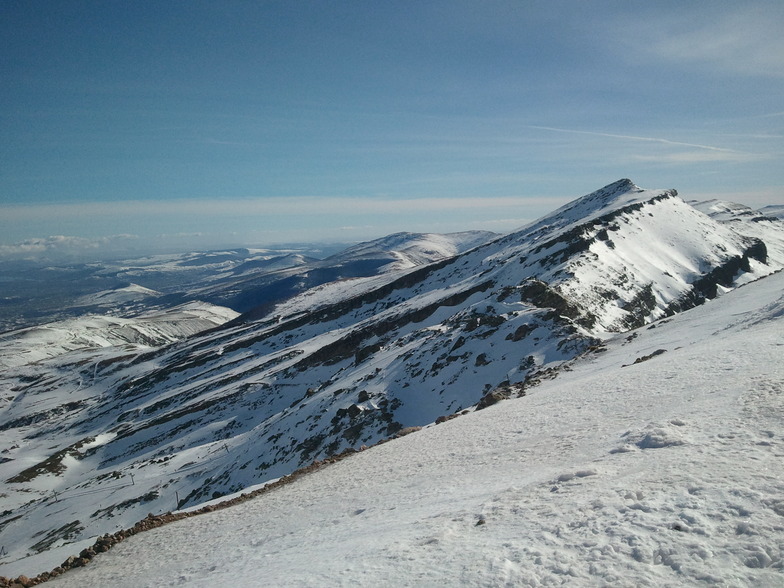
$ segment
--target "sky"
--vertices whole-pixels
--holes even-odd
[[[573,199],[626,176],[644,188],[675,188],[687,199],[723,198],[757,207],[784,202],[784,4],[780,0],[691,2],[442,0],[420,1],[153,1],[3,0],[0,13],[0,256],[33,250],[37,244],[199,248],[318,241],[357,241],[400,231],[512,230]]]

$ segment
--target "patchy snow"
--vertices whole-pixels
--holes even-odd
[[[784,392],[784,273],[777,273],[682,314],[607,340],[605,351],[589,354],[521,398],[507,401],[362,452],[240,506],[175,523],[128,539],[87,566],[51,581],[51,586],[240,586],[461,585],[482,586],[545,585],[680,586],[685,585],[784,586]]]

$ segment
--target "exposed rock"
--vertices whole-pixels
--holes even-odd
[[[508,399],[510,396],[510,390],[504,390],[498,389],[489,393],[482,397],[482,398],[476,406],[476,410],[481,410],[499,402]]]

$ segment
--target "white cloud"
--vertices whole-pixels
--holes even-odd
[[[771,2],[743,2],[729,10],[713,3],[705,3],[699,9],[663,13],[657,16],[646,18],[645,23],[630,23],[616,30],[623,40],[622,47],[629,55],[647,55],[676,64],[696,64],[720,72],[769,77],[784,77],[784,35],[780,34],[784,26],[784,12],[781,1]]]
[[[117,235],[95,238],[88,238],[73,236],[56,235],[43,238],[33,238],[9,245],[0,245],[0,259],[55,259],[92,257],[91,258],[108,256],[119,251],[127,251],[129,247],[138,246],[140,242],[138,237],[134,235]]]
[[[139,238],[62,238],[31,239],[0,247],[0,257],[38,256],[108,257],[124,247],[127,252],[176,251],[235,246],[256,246],[268,244],[365,240],[400,231],[443,232],[484,229],[500,232],[511,230],[563,204],[566,198],[528,198],[505,196],[482,198],[451,198],[439,197],[412,199],[389,197],[364,198],[303,196],[290,198],[204,199],[76,203],[0,206],[0,232],[5,232],[6,238],[18,227],[26,227],[26,233],[50,234],[65,232],[83,237],[98,237],[103,233],[137,233]]]
[[[532,125],[528,128],[554,132],[597,137],[617,140],[626,144],[633,143],[648,144],[651,148],[643,153],[632,151],[626,148],[618,160],[625,159],[629,161],[677,164],[689,164],[711,162],[745,162],[765,160],[770,158],[770,154],[760,154],[726,148],[712,145],[671,140],[666,138],[634,135],[605,132]]]

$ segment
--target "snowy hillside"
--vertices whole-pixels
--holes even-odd
[[[779,273],[680,315],[606,340],[603,353],[587,355],[525,395],[366,450],[238,506],[188,519],[132,537],[91,562],[52,581],[51,586],[348,586],[538,586],[542,585],[619,586],[784,586],[784,365],[781,361],[784,326],[784,273]]]
[[[0,332],[81,317],[88,314],[119,316],[129,316],[152,310],[160,310],[198,299],[191,291],[197,286],[202,287],[231,278],[239,268],[256,263],[268,265],[252,271],[261,273],[297,263],[299,258],[292,252],[284,250],[241,250],[230,251],[163,254],[138,258],[55,265],[39,260],[0,260],[0,271],[4,278],[0,283]]]
[[[770,205],[764,207],[760,210],[764,215],[774,217],[781,219],[784,219],[784,205]]]
[[[691,201],[690,203],[693,207],[714,219],[729,227],[736,232],[746,236],[761,239],[765,244],[773,264],[777,269],[776,260],[784,259],[784,221],[774,213],[774,207],[765,207],[769,212],[761,212],[736,203],[714,200],[699,202]]]
[[[223,324],[237,317],[238,313],[232,310],[204,303],[191,302],[165,311],[144,314],[131,318],[92,315],[0,334],[0,368],[18,367],[62,355],[71,351],[111,347],[123,347],[124,352],[145,350],[176,341]]]
[[[160,297],[162,293],[131,283],[128,285],[85,295],[79,298],[75,301],[75,305],[81,307],[91,307],[103,305],[113,308],[131,302],[136,302],[151,298]]]
[[[482,231],[469,231],[465,232],[445,234],[397,233],[383,238],[353,246],[325,260],[327,264],[336,265],[340,262],[363,260],[377,260],[386,263],[381,266],[390,269],[408,269],[419,265],[423,265],[451,257],[487,242],[496,235]]]
[[[147,514],[192,506],[286,474],[317,460],[365,445],[508,398],[524,397],[535,384],[548,379],[577,357],[599,353],[607,339],[702,304],[784,266],[775,223],[759,236],[704,214],[680,199],[674,190],[644,190],[623,179],[579,199],[520,230],[431,264],[359,279],[340,277],[219,328],[153,351],[106,348],[67,353],[32,366],[8,369],[0,381],[0,441],[4,447],[1,479],[6,511],[0,519],[0,543],[7,548],[6,562],[24,561],[24,557],[131,525]]]

